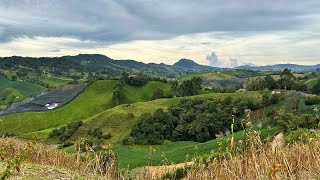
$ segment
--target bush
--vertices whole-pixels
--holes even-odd
[[[291,131],[287,134],[285,138],[285,142],[288,144],[292,144],[300,141],[304,143],[308,143],[311,137],[312,138],[318,138],[319,136],[319,135],[315,130],[311,130],[304,128],[300,128],[294,131]]]
[[[1,137],[6,138],[10,137],[14,137],[15,135],[14,134],[9,132],[6,132],[0,136]]]
[[[315,105],[320,104],[320,97],[318,96],[311,96],[307,98],[305,102],[306,105]]]
[[[74,142],[73,142],[69,140],[66,141],[62,144],[58,146],[58,149],[60,149],[74,145]]]
[[[83,122],[81,121],[77,121],[79,122],[72,122],[70,123],[66,126],[64,126],[58,129],[53,129],[48,136],[49,140],[51,138],[58,138],[60,142],[64,142],[70,138],[78,129],[79,127],[83,125]]]
[[[313,128],[317,127],[318,123],[317,119],[311,114],[294,115],[292,112],[287,111],[283,109],[277,111],[274,116],[273,119],[274,123],[275,123],[281,127],[285,132],[287,132],[298,129],[299,128]]]
[[[89,133],[88,134],[95,138],[100,139],[102,138],[103,134],[102,130],[100,128],[96,128],[93,130],[89,130]]]
[[[163,98],[165,97],[164,92],[162,89],[158,88],[156,88],[151,98],[151,100],[153,100]]]
[[[88,133],[88,134],[94,138],[99,139],[110,139],[112,137],[110,133],[106,134],[103,134],[102,130],[100,128],[96,128],[93,130],[90,129]]]

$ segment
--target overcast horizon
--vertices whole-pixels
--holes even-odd
[[[18,55],[19,56],[48,57],[83,54],[102,54],[114,59],[130,59],[150,63],[159,63],[172,64],[182,58],[191,59],[200,64],[221,67],[233,67],[248,64],[262,65],[279,64],[300,64],[305,65],[320,64],[320,1],[316,0],[302,1],[283,0],[275,1],[249,0],[230,1],[216,0],[206,0],[199,2],[188,0],[179,0],[175,1],[165,0],[161,1],[145,0],[96,0],[92,1],[60,0],[24,0],[18,1],[0,0],[0,57]]]

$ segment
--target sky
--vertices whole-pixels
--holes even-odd
[[[191,0],[94,0],[87,1],[71,0],[0,0],[0,56],[29,56],[33,57],[75,55],[82,53],[102,54],[117,60],[126,59],[132,59],[148,63],[161,63],[172,64],[182,58],[191,59],[201,64],[222,67],[233,67],[243,65],[263,65],[283,63],[312,64],[320,64],[320,0],[203,0],[199,1]]]

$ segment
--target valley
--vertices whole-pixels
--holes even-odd
[[[112,151],[118,165],[134,174],[145,167],[183,163],[223,156],[233,147],[242,147],[241,143],[253,132],[257,133],[260,141],[267,144],[271,142],[276,135],[283,133],[285,142],[296,141],[302,130],[309,136],[314,136],[308,129],[316,128],[317,113],[314,109],[320,105],[320,99],[317,95],[319,84],[319,74],[311,71],[293,73],[287,69],[277,72],[230,69],[208,70],[209,68],[193,63],[189,60],[180,60],[174,68],[164,74],[151,70],[146,73],[138,70],[141,66],[136,66],[136,71],[129,72],[119,72],[113,75],[100,72],[99,67],[95,65],[86,68],[99,68],[80,73],[75,70],[60,71],[60,75],[53,75],[48,67],[39,75],[35,75],[35,69],[28,69],[26,78],[18,76],[20,69],[15,74],[13,69],[0,77],[3,109],[7,109],[0,116],[1,123],[0,132],[4,138],[15,138],[24,141],[34,140],[38,143],[54,147],[57,151],[67,153],[69,157],[94,153],[106,153]],[[95,63],[104,64],[104,56],[80,55],[81,58],[101,57]],[[282,94],[271,94],[274,89],[280,89]],[[27,164],[24,166],[38,168],[36,164]],[[76,63],[75,57],[64,57]],[[39,77],[39,81],[35,81],[32,77]],[[15,81],[10,77],[17,74]],[[130,67],[136,62],[130,60]],[[282,123],[286,116],[291,117]],[[173,78],[172,70],[176,73]],[[55,69],[56,64],[50,68]],[[83,66],[82,62],[79,67]]]

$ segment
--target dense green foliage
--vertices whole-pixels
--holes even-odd
[[[311,89],[312,92],[316,94],[320,94],[320,79],[318,79],[316,83]]]
[[[81,121],[77,121],[79,122],[74,122],[70,123],[66,126],[64,126],[58,129],[53,129],[48,136],[49,140],[51,138],[58,138],[60,142],[63,142],[67,140],[76,132],[79,127],[83,125],[83,122]]]
[[[292,112],[282,109],[278,111],[277,111],[273,117],[273,121],[278,125],[285,131],[288,132],[292,130],[296,130],[298,128],[313,128],[317,127],[318,123],[318,121],[317,117],[316,117],[311,114],[306,114],[296,115],[293,113]]]
[[[294,90],[306,92],[308,91],[308,86],[304,83],[298,80],[294,75],[289,69],[284,69],[281,73],[279,78],[280,79],[276,80],[270,75],[264,76],[266,77],[250,78],[246,83],[246,88],[249,90],[262,90],[266,88],[270,90],[277,89]]]
[[[234,98],[229,97],[222,99],[202,99],[182,100],[177,106],[173,106],[168,109],[168,112],[164,112],[160,107],[153,115],[149,114],[141,115],[138,121],[138,124],[133,127],[129,138],[124,141],[125,144],[162,144],[164,140],[177,141],[194,141],[203,142],[214,138],[217,134],[230,130],[231,124],[234,124],[234,130],[237,131],[242,128],[241,123],[245,123],[240,120],[244,115],[244,110],[247,109],[255,110],[261,107],[261,103],[260,100],[245,98]]]
[[[165,93],[162,89],[158,88],[157,87],[154,91],[154,92],[151,99],[152,100],[163,98],[165,97]]]
[[[307,98],[305,102],[306,105],[313,105],[320,104],[320,96],[311,96]]]
[[[172,89],[169,96],[177,96],[181,97],[188,96],[192,96],[198,94],[201,89],[202,82],[203,82],[201,78],[197,77],[193,77],[191,80],[181,81],[183,82],[179,83],[176,81],[173,82]]]
[[[111,134],[110,133],[104,134],[104,133],[101,128],[96,128],[92,130],[91,128],[88,133],[88,134],[94,138],[99,139],[109,139],[111,138]]]

